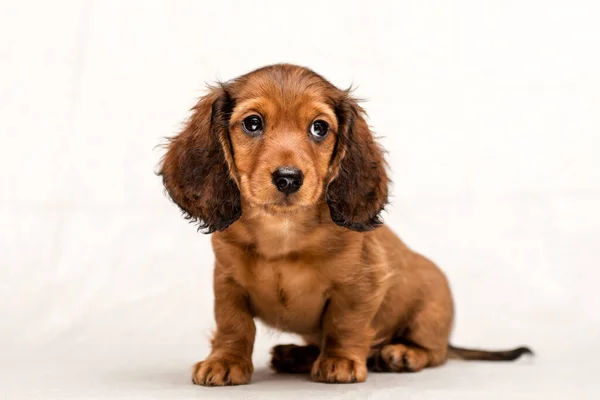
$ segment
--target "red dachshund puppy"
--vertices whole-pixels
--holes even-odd
[[[272,366],[276,371],[310,373],[314,381],[333,383],[364,382],[369,371],[413,372],[443,364],[450,355],[465,359],[492,360],[513,360],[530,350],[526,348],[495,352],[460,349],[448,345],[453,318],[453,303],[446,277],[431,261],[409,249],[379,218],[389,196],[385,161],[364,118],[364,111],[348,91],[340,90],[319,75],[303,67],[283,64],[264,67],[211,89],[194,107],[192,116],[183,131],[171,140],[159,171],[170,196],[188,218],[212,235],[215,257],[214,282],[216,330],[210,355],[194,367],[193,382],[202,385],[233,385],[250,383],[253,367],[251,359],[255,337],[255,317],[276,329],[299,334],[307,345],[279,345],[272,349]]]

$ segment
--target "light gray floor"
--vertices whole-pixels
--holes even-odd
[[[55,351],[38,349],[18,354],[13,350],[0,362],[0,399],[140,399],[145,398],[168,399],[195,399],[199,398],[254,399],[306,398],[317,399],[555,399],[597,399],[600,390],[598,354],[582,352],[545,353],[532,358],[524,358],[514,363],[492,363],[452,361],[442,367],[413,374],[370,374],[367,383],[350,385],[331,385],[312,383],[307,376],[275,375],[266,366],[266,342],[259,345],[261,353],[255,357],[256,370],[251,385],[225,388],[206,388],[192,385],[190,381],[190,366],[195,360],[192,347],[175,345],[163,347],[140,345],[117,347],[81,347],[76,351],[72,346],[67,357],[60,348]]]

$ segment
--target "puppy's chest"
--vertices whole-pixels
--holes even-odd
[[[259,253],[272,258],[279,257],[301,249],[302,244],[305,240],[307,235],[301,227],[301,226],[287,218],[264,218],[259,228],[255,233],[255,245]]]
[[[296,333],[305,334],[316,332],[319,328],[321,316],[326,302],[327,288],[315,266],[301,260],[294,260],[284,259],[269,261],[258,258],[242,267],[238,278],[240,282],[248,291],[252,310],[256,316],[267,324],[282,330]]]

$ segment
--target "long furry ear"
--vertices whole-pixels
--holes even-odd
[[[332,220],[338,225],[357,231],[367,231],[375,228],[382,224],[380,214],[387,203],[388,191],[388,180],[385,161],[381,149],[375,141],[364,117],[364,111],[347,91],[342,98],[336,101],[336,112],[339,126],[336,147],[332,160],[331,170],[332,178],[329,184],[327,194],[327,200]]]
[[[206,233],[224,230],[241,216],[240,192],[235,180],[232,152],[229,137],[228,122],[234,103],[224,87],[212,88],[209,94],[202,98],[192,110],[192,116],[181,133],[171,139],[159,173],[162,177],[165,188],[172,199],[182,210],[186,218],[194,222]]]

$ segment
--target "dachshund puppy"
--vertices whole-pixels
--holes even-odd
[[[453,319],[453,303],[446,277],[431,261],[409,249],[379,218],[388,198],[388,177],[381,149],[375,142],[361,108],[348,91],[340,90],[311,70],[289,64],[266,66],[213,88],[198,102],[186,127],[169,142],[160,170],[167,192],[188,218],[211,236],[215,255],[214,284],[216,328],[209,357],[194,366],[193,383],[213,386],[247,384],[254,369],[251,359],[255,337],[255,317],[275,328],[300,335],[307,345],[279,345],[272,349],[272,368],[278,372],[309,373],[314,381],[333,383],[364,382],[368,371],[412,372],[444,363],[450,354],[464,359],[511,360],[531,351],[526,348],[495,352],[451,348],[448,341]]]

